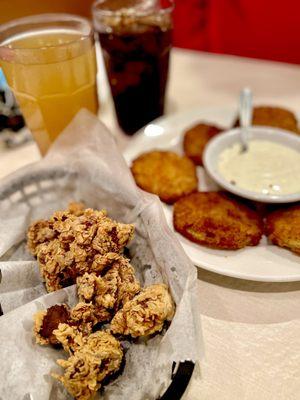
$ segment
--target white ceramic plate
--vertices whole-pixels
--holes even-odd
[[[259,245],[254,247],[248,247],[235,251],[228,251],[211,249],[193,243],[176,233],[184,249],[195,265],[217,273],[238,278],[258,281],[281,282],[296,281],[300,280],[300,257],[289,251],[267,243],[267,238],[263,237]],[[124,155],[129,165],[140,153],[154,149],[169,149],[182,153],[182,137],[183,131],[194,123],[200,121],[205,121],[221,125],[229,128],[236,114],[235,110],[231,108],[203,108],[160,118],[142,129],[130,143],[130,147],[126,150]],[[199,190],[214,190],[218,188],[208,177],[200,166],[198,172],[200,183]],[[172,217],[172,207],[163,204],[165,215],[170,226],[173,230]]]

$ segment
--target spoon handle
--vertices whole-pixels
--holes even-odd
[[[239,117],[241,129],[241,139],[244,149],[248,149],[248,137],[247,128],[251,125],[252,119],[252,93],[250,89],[249,88],[245,88],[241,90],[240,94],[239,113]]]

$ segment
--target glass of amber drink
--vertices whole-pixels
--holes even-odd
[[[43,14],[12,21],[0,27],[0,64],[7,80],[16,97],[27,124],[37,143],[42,154],[46,153],[50,145],[81,108],[86,108],[97,115],[98,109],[98,100],[96,82],[96,61],[93,31],[89,21],[83,18],[66,14]]]

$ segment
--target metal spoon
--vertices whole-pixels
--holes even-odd
[[[250,89],[251,88],[243,88],[240,93],[239,112],[239,119],[241,130],[240,138],[242,146],[242,147],[241,151],[244,152],[248,150],[248,129],[251,125],[252,119],[252,93]]]

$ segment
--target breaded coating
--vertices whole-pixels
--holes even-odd
[[[162,330],[165,321],[170,321],[173,317],[175,309],[174,304],[168,290],[167,286],[163,284],[155,284],[145,288],[136,296],[131,300],[125,304],[123,308],[117,312],[111,322],[111,330],[113,334],[129,335],[135,338],[135,337],[146,336]]]
[[[35,337],[36,343],[40,344],[41,345],[47,345],[50,343],[48,338],[41,336],[41,329],[43,324],[43,320],[47,313],[47,310],[43,310],[36,312],[33,317],[34,321],[33,332]]]
[[[66,304],[53,306],[44,311],[37,312],[34,317],[35,322],[34,327],[34,333],[36,338],[36,342],[42,345],[52,344],[53,345],[61,344],[66,348],[66,340],[62,340],[62,336],[70,333],[71,331],[80,333],[83,336],[87,336],[91,333],[93,328],[96,324],[108,321],[111,319],[111,314],[108,310],[100,308],[90,302],[90,303],[79,302],[76,306],[71,309]],[[72,344],[67,346],[72,349]],[[72,340],[71,335],[69,340]]]
[[[70,311],[67,305],[64,304],[60,305],[55,305],[51,307],[44,311],[37,312],[34,316],[34,333],[36,340],[36,342],[42,345],[46,345],[51,344],[55,345],[59,344],[59,342],[54,334],[54,330],[58,328],[59,324],[64,323],[68,323],[70,319]]]
[[[56,237],[57,237],[57,233],[53,226],[55,221],[51,218],[48,220],[39,220],[31,224],[28,230],[27,236],[28,242],[28,247],[31,253],[35,256],[37,255],[37,247],[39,244],[48,242]],[[73,202],[69,204],[69,205],[67,210],[63,211],[58,211],[56,214],[60,216],[60,219],[66,219],[70,214],[77,216],[82,215],[84,210],[84,203],[77,203]]]
[[[37,250],[39,245],[43,243],[48,243],[48,242],[56,237],[56,233],[53,229],[53,224],[49,221],[44,220],[40,220],[35,222],[29,227],[27,235],[28,243],[28,248],[32,255],[36,256],[37,254]]]
[[[106,309],[100,308],[91,302],[79,302],[76,306],[71,309],[70,314],[72,320],[76,324],[80,326],[80,331],[85,331],[85,326],[87,330],[87,334],[91,333],[90,332],[89,324],[92,328],[96,324],[108,321],[110,318],[110,313]]]
[[[186,157],[182,157],[173,152],[165,151],[151,151],[141,155],[133,161],[131,168],[136,184],[145,191],[158,195],[162,201],[171,204],[183,196],[193,192],[197,190],[198,184],[195,165]]]
[[[128,301],[132,299],[140,290],[140,285],[135,277],[133,268],[127,259],[115,253],[108,253],[108,254],[97,259],[99,268],[102,272],[103,276],[99,276],[95,273],[86,273],[81,277],[77,277],[77,289],[79,300],[82,302],[91,302],[99,312],[97,313],[102,313],[107,318],[102,320],[110,320],[112,317],[111,313],[115,312]]]
[[[252,125],[258,125],[274,127],[284,129],[292,132],[299,133],[298,126],[298,122],[296,116],[290,111],[284,108],[278,107],[262,106],[254,107],[253,112]],[[235,125],[239,127],[239,121],[238,119]]]
[[[114,303],[113,307],[114,311],[116,311],[123,306],[135,296],[141,289],[139,282],[135,276],[134,269],[129,262],[129,260],[117,254],[109,253],[101,258],[103,263],[104,263],[106,272],[103,276],[103,278],[107,285],[115,288],[111,293],[114,299]]]
[[[80,325],[83,324],[90,323],[94,325],[99,322],[98,321],[95,317],[94,312],[94,305],[91,303],[87,303],[79,301],[70,311],[70,318],[75,322]]]
[[[83,346],[66,360],[58,360],[57,363],[66,370],[63,375],[52,374],[55,378],[62,382],[70,394],[77,400],[88,400],[93,398],[99,388],[104,378],[118,371],[121,365],[123,357],[123,351],[120,342],[107,332],[99,331],[88,337]]]
[[[53,335],[56,337],[57,342],[61,344],[64,350],[70,354],[72,354],[83,346],[86,340],[87,336],[80,330],[78,326],[74,325],[70,325],[66,323],[60,323],[57,328],[53,331]],[[91,329],[90,333],[93,331]],[[89,326],[91,325],[86,325]]]
[[[82,276],[77,278],[77,291],[80,302],[92,302],[93,304],[97,304],[105,308],[112,308],[113,302],[109,293],[109,289],[106,284],[104,280],[100,277],[99,277],[94,273],[86,273]]]
[[[203,165],[202,157],[203,155],[204,149],[209,140],[219,133],[224,129],[213,125],[202,123],[198,123],[186,131],[184,135],[183,145],[184,151],[186,156],[192,160],[196,165]]]
[[[282,247],[287,248],[296,253],[300,254],[300,205],[296,205],[281,209],[273,212],[267,215],[265,228],[265,232],[271,242],[276,245]]]
[[[85,209],[86,208],[84,203],[82,202],[70,202],[68,206],[68,212],[76,216],[79,216],[83,214]]]
[[[134,229],[133,225],[127,224],[119,223],[107,217],[105,210],[99,211],[91,209],[82,209],[82,205],[76,205],[73,202],[68,210],[55,212],[51,218],[47,221],[39,221],[30,226],[28,233],[28,246],[31,252],[37,257],[41,274],[45,281],[48,292],[57,290],[76,282],[76,277],[91,271],[95,258],[108,252],[120,253],[132,238]]]
[[[233,250],[242,248],[246,246],[254,246],[258,244],[261,238],[263,231],[263,226],[261,218],[257,213],[241,203],[222,192],[197,192],[179,200],[174,206],[173,219],[174,229],[186,237],[199,244],[218,249],[224,249]]]
[[[82,276],[77,278],[77,290],[79,299],[79,303],[70,310],[66,305],[58,305],[51,307],[45,311],[38,312],[35,317],[35,334],[37,343],[42,344],[57,344],[61,343],[66,350],[73,351],[77,344],[73,344],[74,335],[78,334],[80,338],[88,335],[92,332],[92,328],[99,323],[109,322],[112,318],[114,313],[128,301],[132,299],[140,290],[140,285],[135,277],[133,268],[127,259],[115,253],[110,253],[98,259],[98,268],[103,274],[102,278],[94,273],[90,274],[86,273]]]

